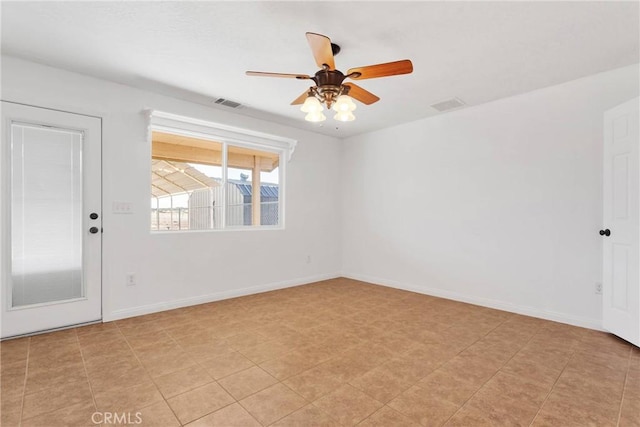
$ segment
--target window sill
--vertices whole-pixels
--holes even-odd
[[[277,231],[281,231],[286,230],[284,226],[247,226],[243,227],[230,227],[223,229],[214,229],[192,230],[150,230],[150,235],[156,235],[179,234],[186,233],[190,234],[195,233],[212,233],[236,232]]]

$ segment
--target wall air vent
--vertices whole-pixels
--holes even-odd
[[[242,104],[227,99],[221,98],[219,98],[214,101],[215,105],[216,104],[225,106],[231,108],[241,108]]]
[[[431,107],[440,112],[448,111],[459,108],[465,106],[464,102],[458,98],[454,97],[431,105]]]

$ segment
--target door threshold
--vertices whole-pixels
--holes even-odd
[[[96,324],[103,323],[102,319],[86,322],[65,326],[43,330],[33,332],[24,334],[10,336],[1,338],[0,342],[2,341],[21,338],[44,334],[54,332],[85,326]]]

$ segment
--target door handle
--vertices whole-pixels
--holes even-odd
[[[89,230],[89,231],[91,234],[95,234],[98,233],[99,229],[96,227],[91,227]]]
[[[610,236],[611,233],[609,229],[604,229],[606,230],[600,230],[599,233],[601,236]]]

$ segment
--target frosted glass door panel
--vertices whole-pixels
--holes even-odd
[[[13,123],[11,129],[11,241],[12,307],[74,299],[84,296],[82,269],[83,212],[82,197],[82,133],[77,131]]]

